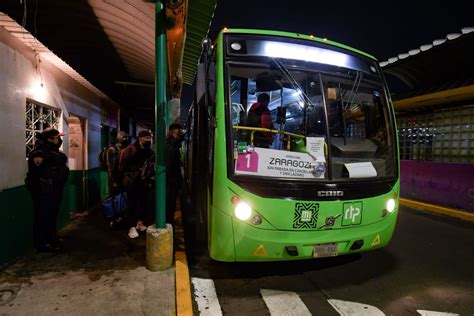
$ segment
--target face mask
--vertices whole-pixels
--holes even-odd
[[[53,142],[53,147],[57,149],[59,149],[61,146],[63,142],[61,138],[59,138],[58,143],[59,144],[54,144]]]
[[[124,140],[122,140],[121,145],[124,147],[128,146],[130,144],[130,140],[128,139]]]
[[[151,147],[151,141],[145,141],[144,144],[144,146],[148,148]]]

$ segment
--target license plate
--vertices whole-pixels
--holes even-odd
[[[314,246],[313,258],[314,257],[320,258],[324,257],[328,257],[337,256],[337,244],[335,243],[329,243],[327,244],[319,244]]]

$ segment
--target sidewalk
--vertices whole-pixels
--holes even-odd
[[[403,198],[400,198],[400,204],[414,209],[422,212],[454,218],[456,218],[468,222],[474,222],[474,213],[464,210],[446,207],[445,206],[437,205],[420,201]]]
[[[0,315],[169,315],[192,315],[191,287],[186,259],[180,213],[177,212],[177,226],[175,230],[178,248],[175,253],[176,266],[162,272],[151,272],[146,269],[145,233],[135,240],[128,239],[127,230],[116,231],[110,230],[106,221],[96,211],[86,216],[76,218],[59,233],[66,239],[64,252],[56,254],[32,252],[0,274]],[[441,211],[426,203],[414,205],[414,201],[401,199],[401,204],[411,207],[415,207],[453,217],[454,212],[447,212],[445,207]],[[468,221],[472,221],[474,216],[468,213]]]
[[[171,315],[176,315],[175,286],[175,268],[160,272],[151,272],[145,269],[146,254],[145,249],[146,237],[144,233],[138,239],[130,240],[127,236],[127,230],[112,231],[100,214],[93,213],[87,216],[76,218],[59,233],[65,238],[64,252],[58,254],[33,252],[4,271],[0,273],[0,315]]]

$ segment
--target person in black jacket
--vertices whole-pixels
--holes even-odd
[[[130,226],[128,236],[133,239],[139,236],[138,231],[146,231],[146,227],[145,222],[150,220],[153,205],[153,189],[142,175],[143,174],[146,161],[154,160],[154,153],[151,147],[151,133],[145,130],[139,132],[137,141],[121,151],[119,165],[119,169],[123,176],[122,183],[127,193],[129,206]]]
[[[129,134],[123,131],[119,131],[116,138],[116,143],[109,145],[106,152],[106,156],[108,179],[108,191],[110,196],[114,196],[122,191],[121,184],[122,176],[119,170],[119,164],[120,152],[129,145]]]
[[[61,136],[65,135],[54,128],[46,128],[37,138],[34,149],[30,154],[28,158],[28,171],[25,183],[32,196],[34,213],[34,242],[35,248],[39,251],[55,251],[59,250],[60,240],[57,236],[57,218],[63,194],[63,190],[69,174],[69,169],[67,166],[67,156],[59,150],[62,143]]]
[[[168,138],[167,136],[166,147],[166,188],[166,219],[167,223],[174,224],[174,215],[176,208],[176,202],[182,182],[181,165],[180,145],[182,138],[182,134],[181,125],[177,124],[171,124],[169,127]]]

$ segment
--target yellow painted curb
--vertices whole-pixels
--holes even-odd
[[[193,316],[193,310],[191,294],[191,289],[189,269],[188,267],[184,245],[183,243],[175,252],[175,260],[176,294],[176,310],[178,316]],[[181,214],[178,209],[176,216],[177,218],[181,218]]]
[[[463,210],[445,207],[418,201],[400,198],[400,204],[423,211],[431,213],[439,214],[456,218],[471,222],[474,222],[474,214]]]

